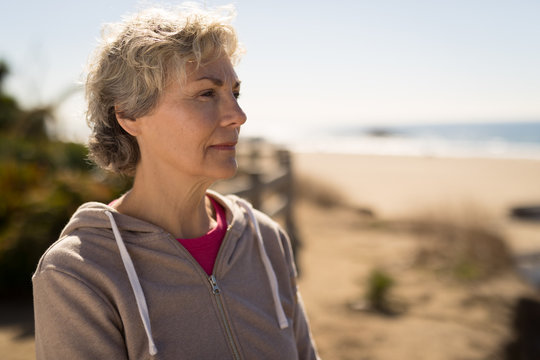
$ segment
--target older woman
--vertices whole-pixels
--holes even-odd
[[[114,172],[135,176],[132,190],[110,204],[86,203],[78,209],[55,244],[44,254],[33,277],[35,305],[37,359],[312,359],[317,357],[295,281],[295,268],[287,236],[276,223],[237,197],[220,195],[207,189],[216,180],[232,177],[236,170],[235,150],[241,125],[247,120],[238,103],[240,84],[232,64],[239,54],[234,29],[215,13],[184,9],[180,14],[162,10],[149,10],[127,19],[106,36],[91,65],[87,79],[88,121],[92,129],[89,147],[92,158],[99,165]]]

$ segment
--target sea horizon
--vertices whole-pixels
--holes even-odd
[[[407,156],[465,158],[507,158],[540,160],[540,119],[539,121],[503,122],[485,122],[426,124],[372,125],[339,125],[297,130],[293,128],[286,132],[267,133],[262,137],[268,141],[287,147],[296,152],[314,152],[344,154]]]

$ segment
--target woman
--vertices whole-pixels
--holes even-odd
[[[185,9],[179,14],[163,10],[149,10],[127,19],[107,35],[90,67],[87,80],[88,120],[93,132],[89,144],[91,156],[98,165],[115,172],[135,176],[132,190],[110,204],[86,203],[77,210],[57,241],[42,257],[33,278],[35,307],[37,359],[312,359],[317,357],[295,281],[295,268],[287,236],[276,223],[237,197],[220,195],[207,189],[216,180],[232,177],[236,170],[235,149],[240,128],[247,119],[237,102],[241,86],[232,65],[239,52],[234,30],[225,20],[210,12]]]

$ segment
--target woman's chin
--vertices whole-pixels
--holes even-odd
[[[238,165],[236,159],[230,159],[225,163],[219,164],[221,165],[213,169],[215,170],[214,175],[214,176],[216,180],[224,180],[229,179],[235,176],[237,172],[238,168]]]

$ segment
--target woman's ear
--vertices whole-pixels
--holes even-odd
[[[120,126],[129,134],[135,137],[139,134],[139,123],[133,118],[127,117],[123,111],[119,110],[118,106],[116,104],[114,107],[116,118]]]

